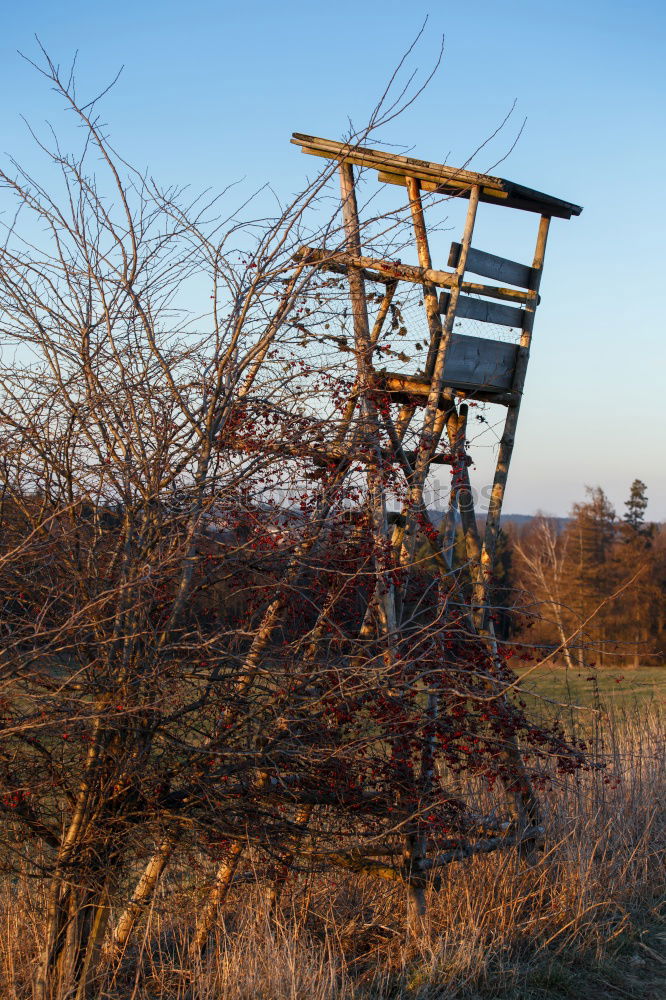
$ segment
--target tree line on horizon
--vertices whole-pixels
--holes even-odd
[[[557,649],[556,660],[572,668],[661,665],[666,654],[666,530],[664,525],[647,521],[647,485],[639,479],[633,480],[623,514],[618,514],[601,486],[587,487],[585,499],[574,504],[567,520],[539,513],[524,523],[506,522],[497,561],[494,599],[499,628],[504,639],[529,645],[549,653]],[[463,566],[463,544],[460,532],[455,546],[458,563]]]

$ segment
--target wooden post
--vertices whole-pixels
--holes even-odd
[[[499,450],[486,523],[480,570],[474,590],[474,616],[478,627],[483,631],[486,627],[488,620],[487,600],[492,578],[493,563],[499,532],[502,507],[510,463],[512,455],[521,401],[529,358],[533,327],[544,260],[550,217],[543,215],[540,220],[533,263],[531,290],[535,293],[533,299],[526,305],[524,326],[522,331],[512,390],[515,400],[508,410]]]
[[[362,390],[365,394],[364,405],[368,407],[367,391],[372,385],[372,348],[367,309],[364,279],[360,268],[349,267],[347,273],[349,283],[356,348],[356,353]],[[352,256],[361,257],[360,227],[354,181],[353,168],[348,162],[342,161],[339,166],[343,221],[348,249]]]
[[[220,907],[226,898],[230,889],[236,869],[246,846],[244,842],[239,840],[233,842],[224,861],[218,867],[214,884],[207,898],[206,903],[202,911],[198,916],[195,930],[189,948],[191,958],[196,959],[204,953]]]
[[[389,534],[384,489],[382,480],[380,426],[377,411],[371,396],[373,386],[373,346],[369,326],[364,280],[361,269],[350,266],[348,273],[355,339],[356,357],[364,423],[367,437],[374,459],[367,465],[367,480],[372,515],[375,553],[386,551]],[[348,250],[353,256],[361,257],[360,228],[352,164],[343,160],[339,165],[343,220]],[[377,605],[386,635],[387,651],[389,656],[396,629],[395,596],[393,584],[385,579],[386,586],[381,586],[378,578],[377,585],[378,598]],[[379,569],[379,577],[385,576]]]
[[[152,856],[133,892],[130,900],[115,927],[112,938],[112,947],[114,951],[121,952],[125,947],[138,921],[151,899],[164,870],[168,864],[179,839],[179,833],[169,833],[162,841],[157,850]]]
[[[431,270],[432,263],[424,217],[420,191],[420,182],[412,177],[406,177],[406,184],[410,205],[415,236],[419,264],[421,268]],[[432,378],[433,373],[442,334],[442,327],[437,290],[435,285],[430,281],[424,281],[423,286],[424,302],[430,336],[429,348],[425,368],[425,378]]]
[[[448,431],[451,448],[456,460],[453,476],[459,514],[464,536],[466,556],[471,568],[472,582],[476,579],[480,563],[482,548],[480,535],[477,523],[466,457],[465,445],[467,428],[468,406],[461,403],[455,427],[453,420],[449,422]]]
[[[408,566],[413,562],[417,533],[414,521],[414,512],[422,507],[423,489],[433,451],[437,446],[444,422],[439,418],[442,390],[444,383],[444,370],[467,258],[473,233],[480,192],[479,186],[474,186],[471,190],[455,280],[452,284],[448,308],[444,322],[427,312],[432,336],[439,339],[434,359],[430,389],[424,410],[422,427],[405,511],[408,521],[404,551],[404,561]],[[418,251],[424,261],[429,261],[430,257],[422,214],[420,198],[414,202],[413,212]],[[410,197],[418,198],[418,182],[414,181],[410,189]]]
[[[394,281],[387,282],[385,290],[370,336],[370,347],[375,348],[380,335],[393,298],[398,282]],[[346,434],[358,403],[360,386],[357,382],[353,387],[340,422],[339,428],[333,443],[341,443]]]
[[[421,470],[426,466],[433,443],[432,436],[444,381],[444,371],[447,353],[456,313],[462,280],[473,233],[480,192],[479,186],[474,186],[471,191],[455,281],[452,285],[447,313],[443,324],[438,320],[438,326],[441,326],[441,337],[434,361],[431,386],[424,412],[423,427],[421,438],[421,445],[415,471],[418,475],[420,466]],[[417,244],[423,253],[423,243],[421,239]],[[433,322],[433,330],[437,331]]]

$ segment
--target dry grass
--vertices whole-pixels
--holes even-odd
[[[407,943],[402,934],[403,899],[398,890],[369,881],[353,882],[341,875],[298,875],[289,889],[280,923],[269,920],[260,889],[236,888],[205,959],[193,968],[184,956],[196,906],[196,884],[206,883],[207,870],[184,869],[167,879],[138,938],[118,968],[105,967],[97,996],[119,1000],[359,1000],[470,998],[632,997],[656,1000],[666,994],[666,920],[662,912],[665,799],[663,718],[655,704],[606,719],[592,734],[597,750],[608,761],[606,770],[569,778],[546,794],[551,838],[543,855],[532,868],[511,854],[485,856],[444,870],[440,891],[431,890],[429,924],[418,941]],[[30,973],[41,935],[42,886],[17,879],[6,885],[0,899],[0,975],[2,1000],[28,1000]]]

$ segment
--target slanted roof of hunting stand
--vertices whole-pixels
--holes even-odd
[[[478,186],[480,190],[480,201],[566,219],[580,215],[583,207],[505,179],[412,157],[395,154],[358,145],[348,144],[294,132],[291,141],[302,148],[302,152],[330,159],[341,160],[378,171],[378,179],[383,182],[404,185],[406,176],[418,179],[425,190],[467,198],[472,188]]]

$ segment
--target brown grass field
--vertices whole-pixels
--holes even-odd
[[[666,920],[664,866],[666,799],[662,676],[633,676],[642,696],[604,698],[568,678],[581,709],[562,708],[562,677],[547,672],[529,677],[531,685],[550,699],[545,710],[571,715],[577,728],[586,730],[605,769],[565,778],[543,794],[549,832],[544,852],[532,867],[512,854],[488,855],[447,867],[439,891],[430,889],[429,924],[418,941],[406,943],[403,934],[403,894],[389,883],[350,881],[346,875],[294,873],[278,924],[270,920],[261,890],[245,885],[236,887],[203,962],[190,968],[183,957],[198,897],[210,883],[212,868],[197,856],[166,878],[134,945],[119,965],[107,964],[97,995],[108,1000],[393,1000],[563,998],[661,1000],[666,994]],[[43,888],[37,881],[14,879],[2,885],[0,897],[0,995],[3,1000],[29,1000],[29,980],[41,938]]]

